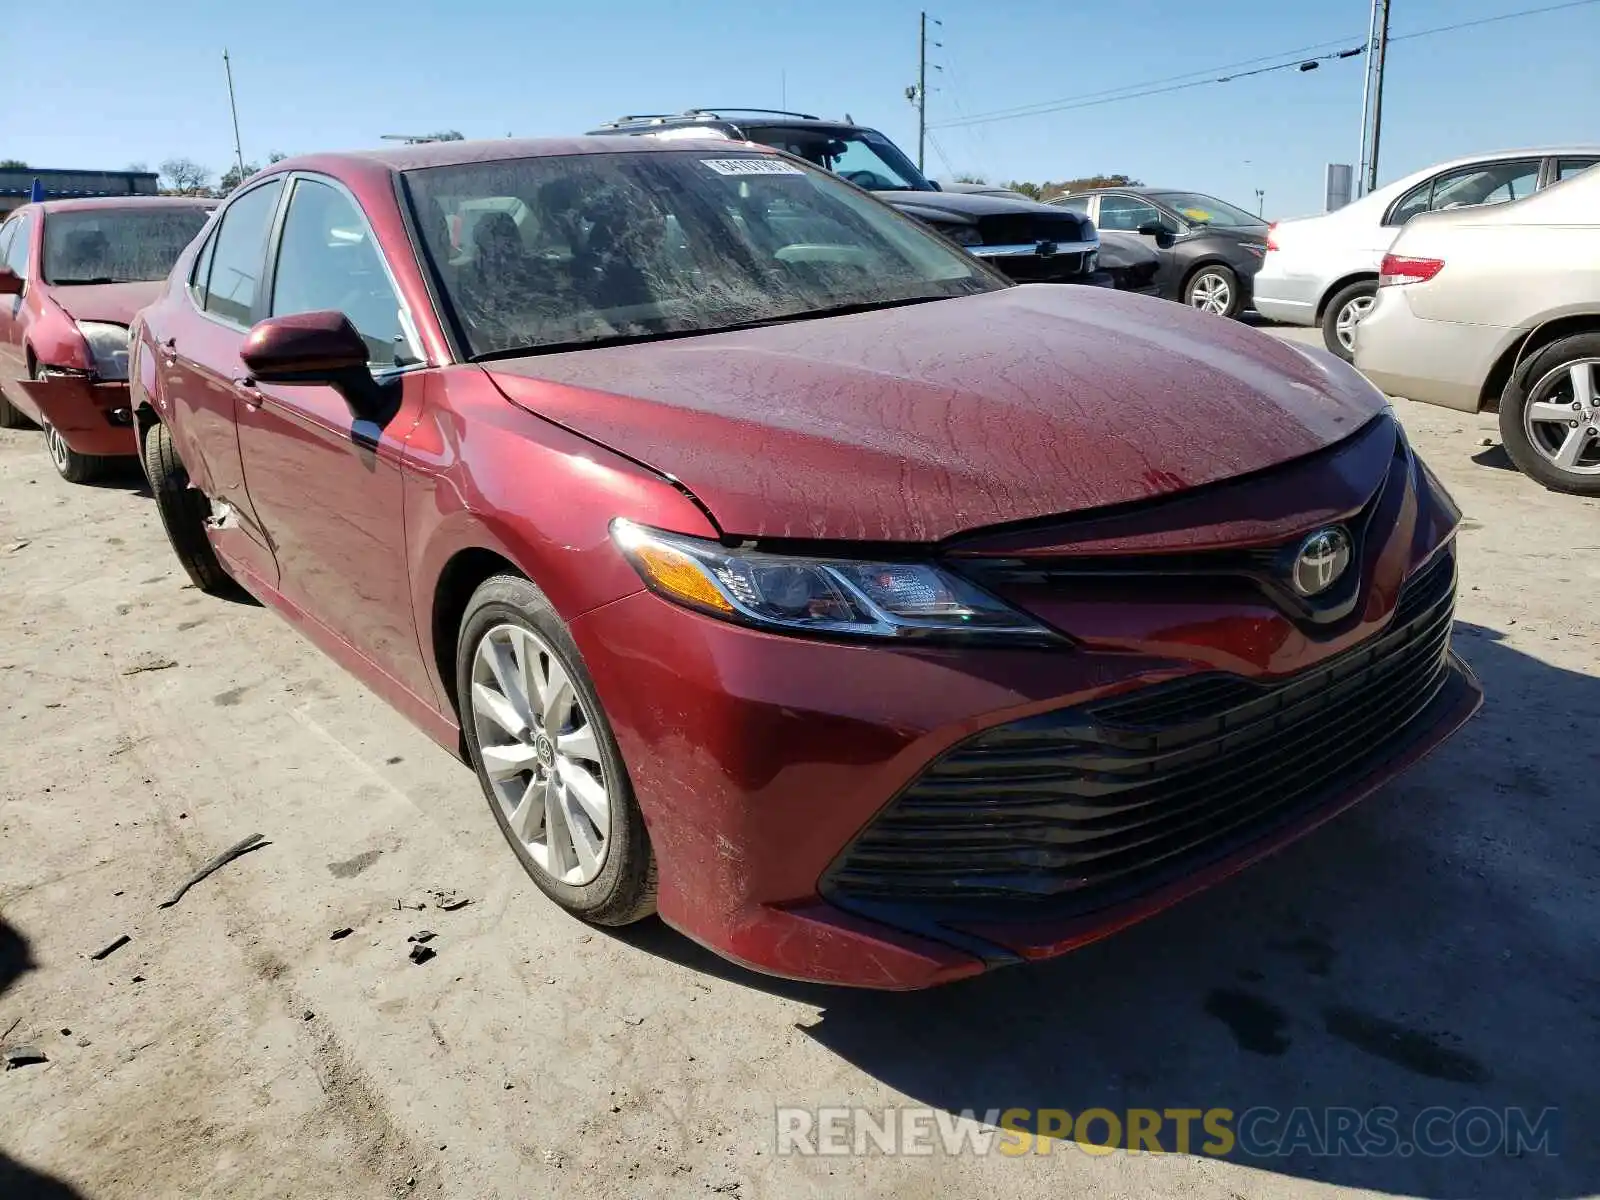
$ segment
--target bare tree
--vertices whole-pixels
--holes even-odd
[[[128,173],[147,173],[149,168],[147,163],[141,161],[129,163],[125,169]]]
[[[464,140],[464,136],[460,131],[454,130],[441,130],[427,135],[427,140],[432,141],[451,141]]]
[[[186,158],[175,158],[164,161],[159,168],[165,184],[165,190],[172,194],[197,196],[209,194],[212,172],[201,164]]]
[[[268,161],[269,165],[282,161],[289,156],[282,151],[271,151],[268,156]]]

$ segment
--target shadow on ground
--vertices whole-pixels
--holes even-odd
[[[8,1200],[81,1200],[80,1193],[62,1182],[19,1163],[0,1149],[0,1196]],[[26,939],[12,926],[0,917],[0,999],[14,983],[35,966]],[[5,1024],[10,1025],[11,1019],[6,1017]]]
[[[823,1012],[808,1034],[843,1059],[919,1103],[955,1113],[1014,1109],[1111,1110],[1229,1109],[1240,1141],[1225,1157],[1274,1174],[1419,1196],[1494,1195],[1563,1200],[1600,1192],[1600,1154],[1582,1134],[1600,1105],[1593,1069],[1600,1057],[1600,840],[1593,812],[1600,748],[1580,730],[1580,714],[1600,713],[1600,680],[1555,668],[1503,645],[1494,631],[1458,622],[1456,647],[1482,677],[1489,699],[1477,719],[1418,768],[1339,820],[1222,886],[1130,931],[1051,962],[1012,969],[939,990],[899,995],[834,990],[765,979],[731,966],[653,923],[629,937],[639,946],[702,970],[818,1005]],[[1393,1135],[1373,1153],[1356,1154],[1331,1109],[1393,1109]],[[1506,1112],[1549,1135],[1546,1148],[1512,1153],[1495,1134],[1507,1128]],[[1104,1143],[1108,1126],[1098,1120],[1062,1136]],[[1160,1144],[1175,1149],[1177,1121],[1163,1117]],[[1454,1138],[1471,1149],[1424,1153]],[[1192,1146],[1208,1140],[1196,1118]]]

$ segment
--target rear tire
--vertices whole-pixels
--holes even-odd
[[[109,461],[106,457],[81,454],[72,449],[61,434],[47,419],[41,422],[47,451],[53,464],[63,479],[73,484],[85,484],[102,477],[106,472]]]
[[[1328,303],[1322,319],[1322,329],[1327,350],[1348,362],[1354,362],[1354,329],[1372,308],[1377,292],[1377,280],[1357,281],[1340,290]]]
[[[1212,263],[1198,268],[1185,282],[1183,295],[1186,303],[1192,308],[1226,318],[1235,318],[1242,309],[1240,286],[1236,273],[1224,265]]]
[[[191,486],[187,472],[177,454],[169,432],[163,424],[157,423],[147,431],[142,441],[141,458],[162,522],[174,551],[195,587],[208,594],[225,595],[233,592],[235,586],[218,559],[206,535],[206,522],[210,514],[209,501],[201,492]]]
[[[25,415],[0,394],[0,428],[15,429],[25,429],[31,427],[31,423]]]
[[[536,586],[522,577],[501,574],[484,582],[470,599],[458,637],[456,675],[461,727],[470,758],[497,824],[530,877],[543,892],[569,913],[595,925],[620,926],[645,918],[655,911],[656,865],[646,828],[618,747],[591,680],[565,624]],[[485,766],[485,746],[497,765],[493,777]]]
[[[1600,333],[1585,333],[1555,341],[1520,364],[1502,393],[1498,417],[1502,442],[1509,457],[1522,472],[1550,490],[1586,496],[1600,496],[1600,370]],[[1573,460],[1568,468],[1560,464],[1565,450]]]

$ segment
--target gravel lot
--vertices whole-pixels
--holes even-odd
[[[1545,493],[1481,443],[1494,421],[1400,403],[1406,428],[1465,510],[1457,645],[1490,695],[1480,718],[1421,768],[1309,839],[1180,909],[1062,960],[909,997],[832,991],[768,980],[732,968],[653,921],[613,936],[570,921],[539,895],[502,844],[472,776],[265,611],[187,589],[137,476],[87,489],[57,479],[35,434],[0,431],[0,1025],[4,1047],[37,1046],[49,1061],[0,1074],[0,1196],[165,1197],[887,1196],[1087,1194],[1225,1198],[1394,1192],[1427,1196],[1576,1197],[1600,1192],[1600,1151],[1587,1135],[1600,1111],[1600,602],[1600,502]],[[773,1105],[904,1104],[960,1109],[1393,1105],[1404,1119],[1428,1106],[1562,1109],[1560,1156],[1213,1159],[1175,1154],[1090,1155],[1070,1144],[1027,1156],[776,1158]],[[255,831],[272,843],[231,863],[165,911],[155,906],[208,857]],[[438,957],[413,966],[407,937],[426,928]],[[472,904],[444,912],[432,890],[455,889]],[[132,940],[99,962],[88,956],[124,934]]]

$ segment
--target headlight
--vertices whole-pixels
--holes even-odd
[[[936,230],[951,240],[962,246],[977,246],[983,244],[983,238],[977,229],[972,225],[938,224],[933,226]]]
[[[1090,251],[1085,254],[1083,269],[1084,273],[1091,273],[1097,270],[1098,266],[1098,251]]]
[[[728,548],[711,541],[655,531],[619,518],[611,523],[612,538],[649,587],[667,599],[724,620],[775,630],[891,639],[948,638],[1032,642],[1062,642],[1057,635],[964,580],[931,564],[802,557]]]
[[[128,364],[129,358],[129,328],[107,322],[78,322],[77,327],[87,344],[95,373],[101,380],[124,381],[129,378]]]

